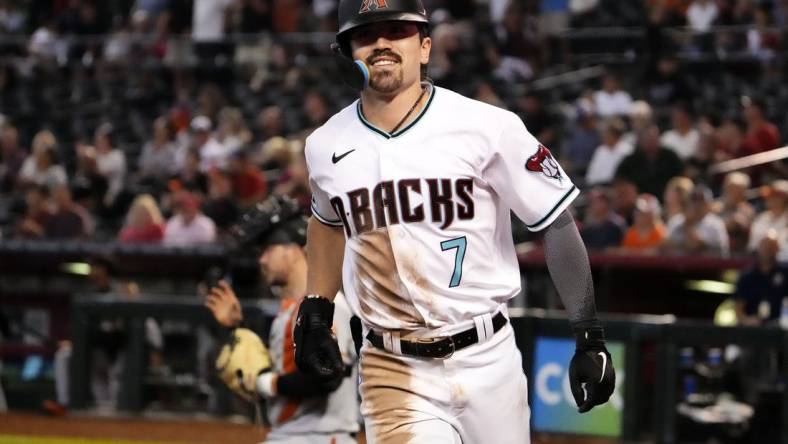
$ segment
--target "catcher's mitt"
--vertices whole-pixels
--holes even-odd
[[[243,328],[236,328],[231,335],[227,343],[223,346],[216,361],[216,368],[219,376],[232,391],[248,401],[252,402],[258,398],[255,387],[257,377],[261,374],[271,370],[271,359],[267,349],[259,337],[253,331]]]

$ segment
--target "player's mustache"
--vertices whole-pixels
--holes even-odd
[[[374,61],[376,59],[380,57],[389,57],[395,59],[399,63],[401,63],[401,57],[393,52],[389,50],[380,50],[382,51],[377,51],[370,56],[367,60],[367,64],[371,65]]]

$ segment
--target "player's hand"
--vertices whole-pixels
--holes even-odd
[[[316,296],[308,296],[301,302],[293,334],[295,346],[295,362],[298,368],[305,373],[314,375],[324,379],[332,379],[342,376],[345,368],[337,342],[331,327],[333,322],[334,304],[327,299]]]
[[[604,333],[601,325],[594,326],[575,330],[576,342],[576,351],[570,363],[569,372],[570,387],[580,413],[584,413],[596,406],[606,403],[615,389],[615,373],[611,357],[604,344]]]
[[[205,306],[210,309],[218,323],[223,326],[229,328],[236,327],[241,324],[242,318],[242,314],[239,301],[237,297],[226,281],[221,280],[216,287],[211,288],[205,300]]]

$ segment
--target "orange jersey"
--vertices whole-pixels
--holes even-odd
[[[631,249],[644,249],[658,247],[662,242],[666,234],[666,229],[664,225],[660,223],[655,225],[653,229],[644,234],[634,227],[629,228],[625,234],[622,243],[623,247]]]

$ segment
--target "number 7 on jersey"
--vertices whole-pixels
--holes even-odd
[[[457,249],[455,257],[454,269],[449,286],[449,288],[459,286],[462,276],[462,267],[467,245],[467,241],[465,236],[457,238],[444,241],[440,243],[442,251],[446,251],[452,249]]]

